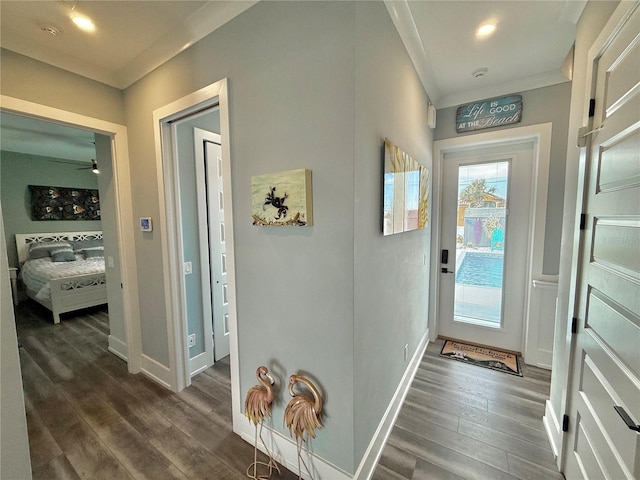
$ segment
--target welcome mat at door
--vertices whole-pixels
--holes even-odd
[[[514,375],[522,376],[522,374],[517,355],[489,348],[482,347],[450,340],[446,340],[441,350],[440,355],[444,357],[479,366],[496,370]]]

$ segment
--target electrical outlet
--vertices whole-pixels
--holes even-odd
[[[404,347],[403,356],[404,361],[407,361],[408,357],[408,345],[407,343]]]
[[[196,342],[196,334],[190,334],[188,337],[188,346],[191,347],[195,346]]]

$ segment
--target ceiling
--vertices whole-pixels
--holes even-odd
[[[568,81],[562,67],[575,39],[575,26],[587,0],[517,0],[487,1],[483,0],[449,1],[385,0],[385,4],[432,102],[439,108]],[[26,1],[0,0],[0,46],[18,53],[118,88],[124,89],[183,50],[252,6],[257,1],[154,1]],[[28,126],[20,119],[4,114],[0,117],[2,149],[24,149],[19,140],[43,127],[43,136],[53,142],[75,129],[52,129],[37,123]],[[89,34],[78,29],[70,20],[70,14],[82,14],[92,18],[96,26],[95,32]],[[483,40],[476,39],[475,31],[480,24],[489,20],[498,24],[495,34]],[[77,132],[69,138],[71,143],[80,144],[88,132]],[[486,75],[476,78],[471,72],[482,67],[488,68]],[[42,28],[59,31],[55,36]],[[71,152],[60,158],[72,158]]]

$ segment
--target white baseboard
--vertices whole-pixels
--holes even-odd
[[[353,478],[359,480],[368,480],[372,477],[382,452],[395,423],[422,359],[429,342],[429,330],[427,329],[409,363],[392,399],[387,408],[355,473]]]
[[[294,440],[285,436],[265,425],[262,434],[265,441],[268,445],[273,457],[279,464],[284,466],[292,472],[298,473],[297,454],[297,448]],[[305,480],[353,480],[352,476],[343,470],[317,455],[303,448],[303,458],[313,475],[313,479],[310,478],[303,465],[301,477]],[[245,426],[242,427],[240,432],[236,432],[247,442],[252,445],[254,444],[254,437],[255,433],[253,425],[247,421]],[[260,441],[258,441],[258,448],[264,453],[266,453]]]
[[[417,371],[429,341],[429,331],[427,330],[420,342],[388,406],[356,471],[353,476],[319,456],[303,449],[305,462],[312,469],[313,479],[318,480],[369,480],[372,476],[383,449],[391,432],[406,396]],[[296,474],[298,470],[296,445],[294,440],[285,436],[266,425],[263,428],[263,437],[276,461]],[[245,441],[253,445],[255,432],[253,425],[246,421],[238,423],[235,432],[241,436]],[[302,477],[306,480],[310,480],[303,466]],[[264,448],[259,442],[258,448],[265,453]]]
[[[141,357],[141,372],[166,388],[172,391],[171,382],[171,370],[166,366],[143,354]]]
[[[108,341],[108,350],[112,353],[120,358],[126,362],[128,362],[128,348],[126,343],[119,339],[109,334]]]
[[[212,365],[209,362],[212,356],[206,352],[202,352],[204,353],[199,354],[194,357],[189,359],[189,372],[192,377],[205,370]]]
[[[556,461],[558,460],[559,452],[558,446],[562,440],[562,436],[563,434],[561,430],[560,424],[553,410],[550,400],[547,399],[545,407],[545,414],[543,418],[543,422],[546,433]]]

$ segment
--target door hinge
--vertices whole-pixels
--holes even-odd
[[[573,317],[572,320],[571,328],[571,332],[572,334],[576,334],[577,332],[578,319],[575,317]]]
[[[564,432],[568,432],[569,430],[569,416],[565,414],[564,416],[563,414],[562,431]]]
[[[583,213],[580,215],[580,222],[579,226],[580,230],[584,230],[586,227],[587,214]]]
[[[590,99],[589,102],[589,117],[593,117],[595,114],[595,109],[596,103],[595,99]]]

